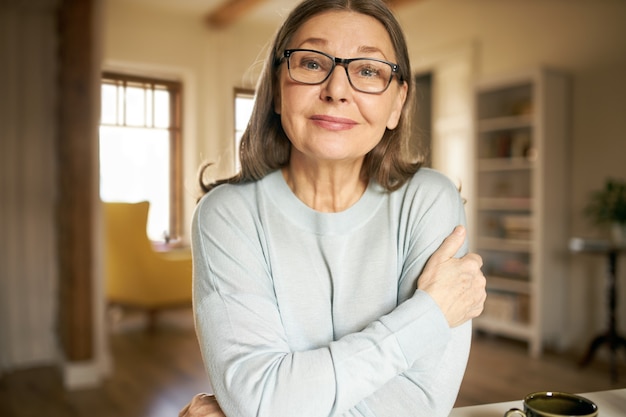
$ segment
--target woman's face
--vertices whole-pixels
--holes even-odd
[[[395,76],[387,90],[379,94],[370,94],[353,90],[343,66],[337,65],[327,80],[317,85],[307,85],[295,82],[289,76],[287,63],[280,67],[279,88],[275,98],[275,111],[280,114],[283,128],[292,144],[292,163],[295,157],[302,157],[311,162],[349,162],[360,161],[381,140],[386,128],[394,129],[397,125],[406,96],[407,88],[406,83],[398,83]],[[359,13],[344,11],[331,11],[314,16],[298,29],[289,45],[288,49],[313,49],[340,58],[376,58],[395,63],[396,58],[390,38],[384,26],[374,18]]]

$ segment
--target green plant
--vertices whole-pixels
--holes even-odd
[[[626,224],[626,181],[608,178],[606,181],[603,189],[592,192],[590,197],[590,201],[585,210],[585,214],[593,221],[598,224],[608,224],[613,223]]]

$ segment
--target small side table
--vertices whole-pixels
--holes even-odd
[[[606,332],[594,338],[591,343],[585,355],[580,362],[580,366],[585,366],[592,360],[596,350],[601,346],[607,344],[610,350],[610,369],[612,382],[616,382],[618,377],[617,370],[617,352],[620,347],[626,348],[626,339],[618,334],[616,314],[617,306],[617,293],[616,288],[618,255],[621,253],[626,253],[626,246],[613,244],[607,240],[597,240],[577,238],[571,238],[569,244],[570,250],[574,252],[606,255],[606,267],[608,284],[607,289],[608,317],[608,328]]]

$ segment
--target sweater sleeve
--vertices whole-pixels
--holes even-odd
[[[450,329],[435,302],[425,293],[415,290],[415,280],[408,279],[400,285],[414,288],[398,307],[360,331],[324,345],[303,351],[292,351],[288,345],[267,259],[267,243],[250,202],[232,192],[222,192],[219,187],[200,203],[194,215],[192,234],[194,261],[194,306],[197,332],[205,364],[219,402],[228,417],[251,416],[291,417],[295,415],[303,417],[340,416],[390,416],[391,403],[397,399],[406,406],[404,415],[421,408],[437,395],[437,391],[449,382],[427,376],[441,367],[458,379],[459,372],[451,372],[453,365],[444,364],[445,352],[452,356],[458,352],[456,341],[461,333]],[[406,273],[413,273],[416,266],[409,265]]]
[[[470,321],[451,330],[451,337],[441,351],[431,352],[425,355],[408,369],[365,400],[358,407],[365,416],[424,417],[440,417],[448,416],[455,402],[465,371],[470,350],[472,326]],[[429,242],[426,251],[431,255],[457,224],[466,225],[462,198],[450,182],[444,179],[443,184],[439,184],[439,189],[444,191],[428,193],[426,199],[422,196],[418,196],[410,202],[410,206],[418,203],[422,205],[427,202],[428,210],[413,210],[420,215],[407,216],[407,254],[405,260],[405,269],[399,284],[399,300],[411,295],[416,287],[416,281],[423,267],[423,263],[419,261],[424,242]],[[412,340],[405,342],[413,346],[419,346],[424,340],[422,335],[414,334]],[[460,257],[468,252],[467,240],[456,256]]]

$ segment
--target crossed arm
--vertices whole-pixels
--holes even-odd
[[[449,327],[455,329],[469,326],[462,326],[473,318],[479,315],[482,310],[485,298],[485,279],[481,271],[482,262],[479,256],[475,254],[468,254],[461,258],[454,258],[465,239],[465,229],[459,225],[432,255],[426,264],[418,280],[418,289],[428,294],[436,304],[445,318]],[[225,417],[224,413],[214,397],[203,394],[197,394],[192,401],[180,411],[179,417]],[[394,382],[395,389],[402,389],[403,385],[411,385],[412,372],[407,372],[402,379]]]

